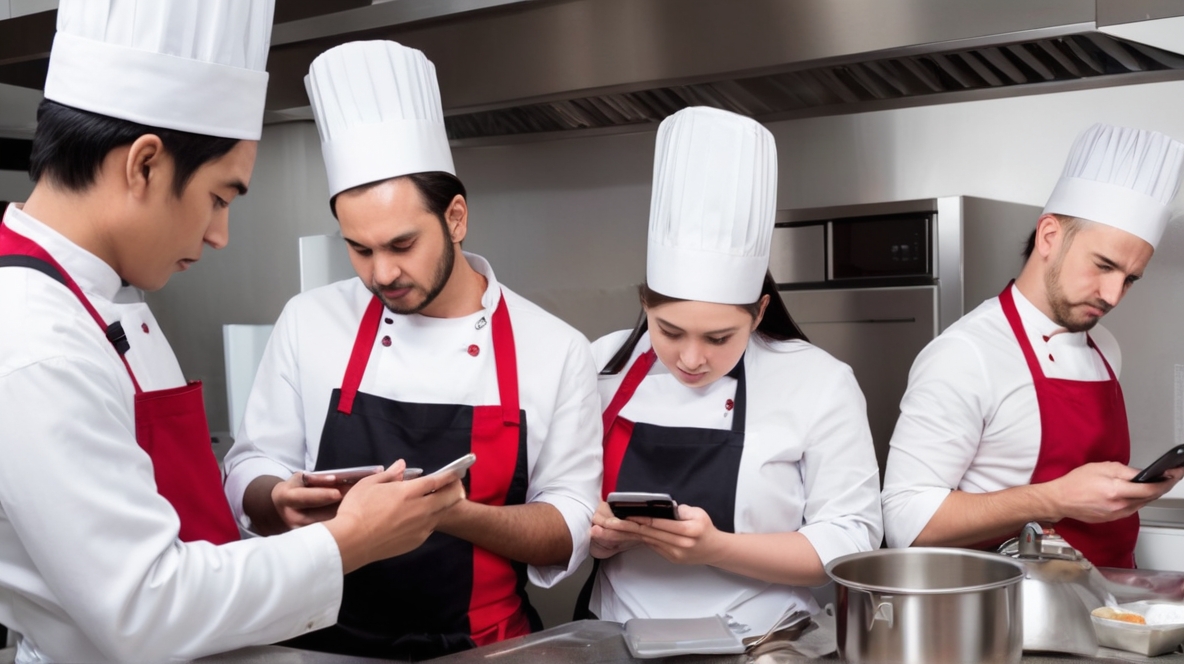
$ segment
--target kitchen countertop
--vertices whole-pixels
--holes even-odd
[[[692,655],[642,660],[632,658],[621,636],[623,628],[620,624],[603,621],[580,621],[563,625],[527,636],[433,660],[440,664],[469,664],[480,662],[491,664],[586,664],[617,663],[680,664],[789,664],[816,662],[828,664],[840,662],[836,654],[824,657],[803,656],[784,646],[772,648],[754,657],[747,655]],[[196,660],[205,663],[275,664],[372,664],[378,660],[307,651],[278,646],[259,646],[237,650]],[[1106,662],[1120,664],[1132,662],[1147,662],[1174,664],[1184,662],[1184,653],[1174,653],[1151,658],[1121,651],[1101,649],[1097,657],[1087,658],[1066,655],[1025,653],[1021,661],[1026,664],[1064,664],[1068,662]],[[15,648],[0,649],[0,664],[12,664]],[[811,634],[819,635],[820,629]]]

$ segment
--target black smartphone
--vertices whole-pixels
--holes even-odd
[[[1184,466],[1184,445],[1178,445],[1168,451],[1144,469],[1131,480],[1134,482],[1145,483],[1165,481],[1164,471]]]
[[[661,493],[626,492],[611,492],[606,500],[614,516],[622,519],[632,516],[639,516],[677,520],[677,504],[669,494]]]

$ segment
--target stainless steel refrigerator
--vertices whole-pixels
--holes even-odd
[[[811,342],[851,366],[867,400],[868,416],[882,477],[890,441],[912,362],[923,347],[950,324],[988,298],[996,296],[1021,269],[1023,249],[1041,213],[1040,207],[965,196],[955,196],[887,203],[779,211],[774,234],[770,268],[788,308]],[[786,380],[810,380],[805,376]]]

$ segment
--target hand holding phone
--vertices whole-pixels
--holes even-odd
[[[1165,453],[1140,472],[1131,481],[1139,483],[1150,483],[1163,481],[1167,479],[1163,474],[1168,470],[1184,466],[1184,445],[1178,445]]]
[[[337,469],[314,471],[306,471],[302,473],[302,482],[305,487],[320,488],[336,488],[351,485],[364,478],[383,471],[384,467],[380,465],[374,465]]]
[[[634,516],[678,520],[678,505],[669,494],[663,493],[628,492],[611,492],[606,500],[614,516],[622,519]]]

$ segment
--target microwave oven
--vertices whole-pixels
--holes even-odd
[[[774,228],[770,267],[774,278],[783,288],[831,288],[934,284],[937,277],[934,244],[934,212],[920,211],[804,221],[786,221],[790,211],[781,211],[782,218]]]

